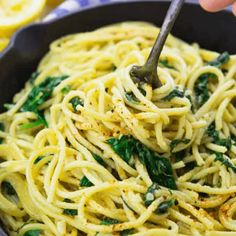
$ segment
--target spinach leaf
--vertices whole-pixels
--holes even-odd
[[[220,132],[216,131],[215,127],[215,123],[213,122],[208,126],[207,131],[207,133],[209,137],[213,138],[214,141],[219,139],[219,133]]]
[[[1,187],[3,192],[8,195],[16,195],[16,191],[15,190],[11,184],[12,183],[6,182],[8,181],[3,181]]]
[[[217,78],[215,74],[211,73],[204,73],[199,77],[195,83],[194,88],[194,90],[196,98],[196,103],[198,107],[202,106],[209,98],[210,97],[208,89],[208,83],[210,79],[215,79]]]
[[[135,233],[135,230],[133,229],[128,229],[124,230],[120,232],[120,236],[127,236]]]
[[[40,74],[40,72],[36,72],[38,71],[34,72],[31,74],[31,75],[29,80],[31,84],[34,84],[35,81]]]
[[[224,146],[229,150],[230,150],[232,146],[232,142],[231,137],[229,137],[225,139],[220,139],[219,133],[215,128],[215,124],[214,122],[210,124],[207,129],[207,135],[213,139],[213,143],[218,144],[216,145]]]
[[[177,187],[173,176],[173,172],[172,167],[170,161],[166,158],[158,156],[155,152],[151,150],[143,144],[138,140],[130,136],[123,135],[120,139],[112,138],[107,141],[114,151],[125,161],[129,164],[131,163],[131,158],[134,158],[134,154],[138,157],[140,161],[146,168],[149,175],[153,182],[157,183],[161,185],[172,189],[176,189]]]
[[[34,87],[33,88],[29,94],[27,99],[25,103],[23,105],[21,109],[23,112],[28,111],[33,111],[33,112],[37,111],[38,114],[38,107],[46,101],[52,94],[54,88],[58,86],[61,82],[67,78],[69,77],[67,76],[61,76],[59,77],[49,77],[42,82],[38,85]]]
[[[140,102],[138,98],[135,96],[133,92],[126,92],[125,95],[126,99],[130,102],[135,103],[139,103]]]
[[[39,229],[35,230],[30,230],[26,232],[25,232],[23,236],[39,236],[41,234],[41,230],[37,230]]]
[[[189,171],[193,169],[197,166],[197,163],[194,161],[187,163],[185,166],[186,171]]]
[[[232,146],[232,141],[230,137],[228,137],[228,138],[216,140],[215,143],[215,144],[226,147],[228,151],[229,150],[230,150]]]
[[[221,67],[229,61],[230,57],[229,53],[227,52],[223,52],[222,54],[218,56],[215,60],[208,62],[207,65],[209,65],[220,68]]]
[[[123,197],[121,195],[122,200],[128,209],[134,212],[136,212],[132,209],[133,208],[129,206],[129,205]]]
[[[136,97],[132,91],[128,92],[126,92],[125,95],[126,99],[130,102],[134,103],[138,103],[140,102],[138,98]],[[142,87],[138,86],[139,91],[145,96],[146,96],[146,92]]]
[[[111,65],[111,70],[114,71],[117,69],[116,65],[114,64]]]
[[[117,224],[121,223],[119,220],[110,218],[106,218],[102,220],[100,224],[103,225],[110,225]]]
[[[71,90],[71,86],[67,85],[61,90],[62,95],[63,94],[64,95],[70,92]]]
[[[21,131],[32,129],[37,127],[44,126],[44,124],[45,124],[43,120],[37,119],[39,120],[34,121],[21,125],[20,126],[20,130],[23,130]]]
[[[165,67],[171,69],[176,69],[171,65],[170,65],[168,60],[166,59],[162,59],[164,60],[159,60],[159,64],[163,67]]]
[[[155,199],[155,192],[160,189],[159,185],[157,183],[153,183],[147,190],[146,194],[145,192],[144,200],[145,206],[149,206]]]
[[[47,126],[47,123],[44,117],[39,110],[39,106],[43,104],[46,100],[50,98],[53,92],[54,88],[58,86],[61,82],[67,78],[69,77],[67,76],[62,76],[58,77],[49,77],[39,84],[34,87],[33,88],[29,94],[27,99],[26,101],[21,108],[21,111],[24,112],[30,111],[35,113],[39,121],[46,126]]]
[[[80,181],[80,186],[83,187],[89,187],[94,186],[94,185],[85,175]]]
[[[162,186],[172,189],[177,189],[177,188],[173,174],[172,166],[171,165],[170,161],[166,158],[157,156],[155,152],[149,149],[143,144],[141,142],[137,142],[136,147],[136,153],[139,158],[140,162],[145,166],[152,181],[161,185]]]
[[[163,214],[167,213],[168,209],[173,206],[178,204],[178,201],[174,199],[170,199],[170,200],[163,201],[158,207],[156,211],[154,212],[158,214]]]
[[[215,153],[216,156],[215,161],[219,161],[228,168],[231,168],[235,174],[236,172],[236,166],[228,159],[224,157],[222,153],[216,152]]]
[[[185,149],[183,150],[182,150],[178,152],[174,153],[176,160],[176,161],[180,161],[183,160],[183,159],[186,155],[186,149]]]
[[[3,123],[0,123],[0,131],[4,132],[5,128]],[[0,138],[0,144],[2,144],[3,140],[3,138]]]
[[[99,156],[93,153],[94,154],[92,154],[94,159],[101,165],[106,168],[107,167],[107,163],[102,159],[103,158]]]
[[[177,145],[181,143],[186,144],[187,144],[192,140],[188,139],[184,138],[185,139],[175,139],[171,141],[170,146],[171,150],[173,150]]]
[[[178,97],[182,98],[185,97],[188,99],[191,105],[191,111],[194,112],[194,108],[191,96],[188,94],[186,94],[186,90],[183,91],[181,90],[177,87],[171,91],[168,95],[163,98],[163,101],[171,101],[173,98]]]
[[[77,96],[73,98],[70,100],[70,102],[74,110],[75,113],[77,110],[78,109],[76,109],[78,105],[84,106],[84,102],[83,101],[80,97]]]
[[[78,210],[76,209],[64,209],[63,212],[63,214],[73,216],[78,215]],[[69,199],[64,199],[64,202],[71,203],[75,203],[71,200]]]
[[[189,100],[189,101],[191,105],[191,110],[194,114],[195,110],[193,103],[192,98],[189,94],[184,96]]]
[[[44,157],[45,159],[45,156],[40,156],[36,158],[34,162],[34,164],[36,164],[40,162]]]
[[[34,164],[37,164],[38,163],[46,157],[51,156],[53,155],[51,154],[50,154],[43,156],[39,156],[35,159]],[[46,164],[47,166],[50,162],[50,159]]]
[[[171,91],[168,95],[163,98],[164,101],[171,101],[174,97],[178,97],[183,98],[184,96],[184,91],[179,90],[179,88],[175,88],[175,89]]]
[[[126,136],[124,135],[120,137],[122,138],[116,139],[117,138],[112,138],[108,140],[107,141],[107,142],[112,148],[126,163],[130,164],[131,162],[132,156],[134,152],[136,143],[136,140],[131,136]]]
[[[232,134],[231,136],[231,140],[235,143],[233,144],[236,144],[236,136]]]

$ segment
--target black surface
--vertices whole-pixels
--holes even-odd
[[[5,52],[0,55],[0,111],[2,108],[2,104],[10,101],[15,93],[20,90],[29,76],[37,66],[38,62],[48,50],[48,47],[51,42],[61,36],[72,33],[92,30],[101,26],[117,22],[131,20],[137,20],[148,21],[160,26],[168,7],[169,3],[165,1],[149,1],[144,1],[124,3],[114,3],[95,8],[93,8],[70,15],[50,23],[43,23],[29,26],[17,33],[11,43],[9,48]],[[189,3],[184,5],[172,32],[176,36],[188,42],[198,42],[202,47],[215,50],[221,52],[227,50],[232,54],[236,52],[236,18],[228,11],[213,14],[203,11],[199,5]]]

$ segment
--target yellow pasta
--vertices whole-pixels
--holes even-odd
[[[190,45],[170,35],[167,40],[158,64],[158,74],[163,86],[154,90],[149,84],[133,78],[129,72],[133,65],[143,65],[151,49],[159,29],[153,25],[143,22],[125,22],[109,26],[94,31],[66,36],[52,43],[48,53],[39,64],[37,71],[27,83],[22,91],[15,95],[12,104],[4,105],[8,110],[0,115],[0,218],[9,234],[23,236],[52,235],[122,235],[236,235],[236,223],[235,219],[236,207],[236,109],[235,105],[236,87],[236,56],[226,53],[220,54],[202,49],[196,44]]]

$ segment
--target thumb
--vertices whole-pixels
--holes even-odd
[[[200,1],[200,5],[206,10],[211,12],[215,12],[223,9],[232,4],[236,0],[198,0]]]

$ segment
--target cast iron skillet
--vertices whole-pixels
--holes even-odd
[[[168,7],[169,3],[165,1],[143,0],[144,1],[133,2],[113,3],[94,8],[87,9],[48,23],[42,23],[31,25],[16,33],[8,48],[0,56],[0,111],[2,111],[2,104],[11,101],[14,94],[22,88],[25,82],[36,68],[39,61],[48,50],[51,42],[59,37],[68,34],[92,30],[105,25],[122,21],[135,20],[148,21],[160,26]],[[213,14],[207,13],[201,9],[199,5],[192,3],[186,3],[184,6],[172,32],[176,36],[190,43],[197,42],[203,47],[221,52],[228,50],[231,54],[236,53],[236,19],[228,10],[218,13]]]
[[[122,21],[133,20],[149,21],[160,27],[169,4],[167,1],[142,0],[137,2],[131,1],[120,3],[113,3],[102,6],[81,11],[54,21],[49,23],[41,23],[28,26],[16,34],[7,50],[2,54],[0,54],[0,113],[2,110],[2,104],[10,101],[15,93],[20,90],[29,76],[35,69],[39,61],[48,50],[49,44],[54,40],[64,35],[73,33],[86,31],[95,29],[104,25]],[[177,20],[172,33],[180,38],[189,42],[197,42],[203,47],[221,52],[226,50],[232,53],[236,53],[236,18],[229,11],[225,11],[213,14],[203,11],[198,4],[190,3],[186,3],[183,8],[180,15]]]

